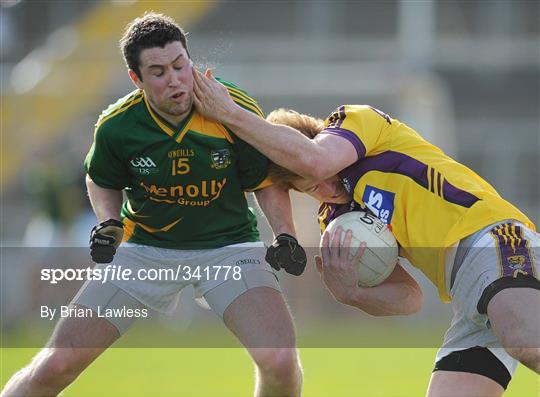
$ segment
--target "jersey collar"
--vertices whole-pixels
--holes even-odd
[[[188,131],[192,122],[195,108],[193,107],[188,115],[180,123],[177,127],[174,126],[153,110],[143,90],[143,95],[145,104],[148,111],[151,117],[161,130],[174,139],[175,139],[179,144]]]

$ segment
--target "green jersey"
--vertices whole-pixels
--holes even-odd
[[[150,106],[143,90],[136,90],[110,106],[101,114],[96,125],[94,141],[85,161],[87,173],[98,186],[109,189],[125,190],[128,199],[123,204],[121,213],[125,230],[124,241],[166,248],[193,249],[215,248],[236,243],[259,241],[256,219],[247,204],[245,191],[259,188],[265,183],[268,161],[264,156],[241,140],[222,124],[206,119],[194,109],[180,126],[174,127],[161,118]],[[230,83],[222,81],[235,101],[241,106],[263,117],[258,104],[243,91]]]

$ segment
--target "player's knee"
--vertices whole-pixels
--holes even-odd
[[[266,349],[260,350],[255,359],[257,366],[264,376],[270,377],[284,381],[297,377],[300,372],[300,366],[296,349],[292,348],[270,348]]]
[[[42,386],[55,386],[59,385],[64,386],[68,384],[76,378],[88,363],[88,358],[83,349],[61,348],[52,348],[42,353],[42,357],[34,363],[35,366],[31,372],[31,380],[35,383]]]

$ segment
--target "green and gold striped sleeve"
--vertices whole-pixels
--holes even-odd
[[[234,101],[236,103],[247,110],[252,112],[264,118],[264,114],[257,102],[252,98],[244,91],[235,85],[229,82],[219,78],[215,78],[228,89],[229,93]]]

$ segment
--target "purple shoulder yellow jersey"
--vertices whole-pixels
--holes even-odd
[[[356,149],[358,160],[339,174],[346,191],[353,194],[354,200],[351,204],[341,205],[323,203],[319,211],[319,220],[322,231],[332,219],[343,213],[360,208],[367,208],[376,216],[388,224],[400,246],[400,253],[424,273],[437,287],[442,301],[450,301],[445,285],[445,251],[465,237],[495,222],[511,219],[516,220],[535,230],[533,223],[519,210],[500,196],[493,187],[474,172],[446,155],[442,150],[426,141],[415,131],[403,123],[370,106],[360,105],[342,105],[325,120],[325,128],[321,133],[336,135],[348,140]]]

